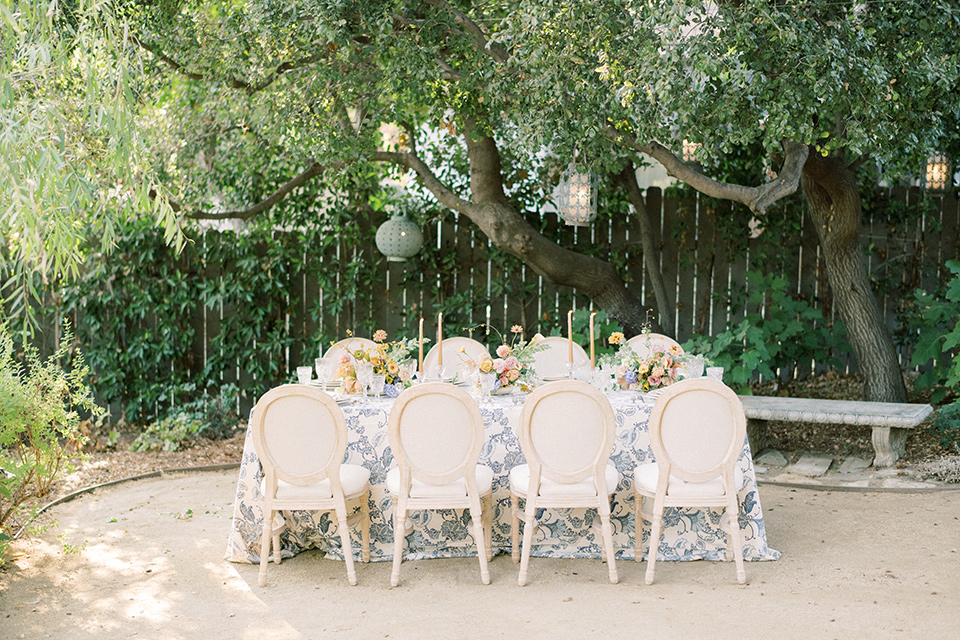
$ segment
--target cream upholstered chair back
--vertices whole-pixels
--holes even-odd
[[[627,341],[627,345],[640,357],[646,357],[657,351],[666,351],[673,347],[680,353],[683,353],[682,348],[677,341],[670,337],[659,333],[645,333],[632,337]]]
[[[527,400],[521,414],[519,432],[521,445],[533,478],[541,476],[559,483],[576,483],[593,476],[602,481],[605,475],[604,470],[613,449],[615,434],[615,416],[610,404],[603,394],[587,383],[576,381],[556,381],[538,387]]]
[[[566,377],[569,372],[568,364],[569,360],[569,339],[559,336],[552,336],[537,340],[536,344],[545,345],[546,348],[533,354],[534,362],[534,368],[538,376],[543,379]],[[578,343],[573,343],[573,360],[575,365],[590,365],[589,357],[583,348]]]
[[[477,340],[468,337],[454,336],[455,337],[444,338],[442,346],[443,352],[443,361],[447,371],[445,377],[452,378],[456,371],[457,365],[464,360],[458,352],[462,346],[465,350],[464,356],[478,363],[485,358],[490,358],[490,354],[486,346]],[[435,344],[424,357],[423,367],[425,376],[434,375],[439,361],[440,345]]]
[[[267,474],[294,485],[305,486],[321,482],[329,477],[334,484],[339,484],[339,469],[346,451],[347,429],[341,409],[331,397],[317,388],[304,385],[285,385],[270,390],[259,399],[253,413],[252,432],[256,452]]]
[[[661,473],[668,473],[686,482],[706,482],[726,474],[731,478],[738,455],[743,447],[746,434],[746,419],[742,405],[736,394],[722,383],[706,379],[694,379],[677,383],[666,388],[656,403],[651,415],[649,434],[654,457],[661,466]]]
[[[475,471],[484,438],[483,420],[476,402],[463,390],[453,385],[437,382],[421,384],[406,390],[399,396],[390,413],[388,425],[388,438],[405,486],[407,476],[429,484],[447,484],[465,477],[467,484],[475,484]]]
[[[369,349],[377,345],[374,341],[366,338],[356,337],[350,337],[337,342],[328,349],[323,355],[328,358],[334,358],[339,361],[340,357],[345,353],[350,354],[360,349]]]

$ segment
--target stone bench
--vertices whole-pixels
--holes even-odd
[[[752,451],[757,454],[766,445],[766,421],[823,423],[872,427],[872,442],[875,452],[874,467],[890,467],[905,453],[905,444],[908,431],[922,423],[934,410],[927,404],[887,403],[855,401],[758,396],[740,396],[748,422],[748,436]]]

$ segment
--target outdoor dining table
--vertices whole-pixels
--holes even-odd
[[[372,561],[392,560],[393,550],[392,506],[386,487],[386,474],[395,463],[387,439],[387,421],[394,399],[386,398],[343,405],[348,432],[346,463],[362,465],[371,470],[370,523]],[[610,501],[617,558],[634,558],[633,471],[636,465],[654,460],[648,437],[648,423],[653,405],[634,392],[607,392],[616,417],[616,440],[611,458],[622,478]],[[510,552],[510,504],[508,476],[510,469],[525,462],[518,440],[518,424],[524,396],[495,396],[480,404],[486,437],[479,462],[493,468],[493,552]],[[258,563],[263,522],[262,471],[249,427],[246,435],[225,559],[245,563]],[[725,560],[726,534],[721,527],[721,512],[713,508],[695,509],[666,509],[658,561]],[[475,555],[476,549],[467,515],[463,511],[443,510],[414,513],[412,531],[406,536],[405,559],[444,558]],[[582,509],[551,509],[541,514],[532,555],[541,557],[600,558],[600,545],[593,532],[593,512]],[[336,519],[326,512],[284,511],[281,515],[286,525],[280,537],[284,559],[308,548],[318,548],[331,558],[343,559]],[[744,481],[739,493],[739,520],[745,546],[744,558],[751,561],[776,560],[780,552],[769,548],[749,444],[745,440],[738,462]],[[354,551],[359,549],[359,531],[354,531]]]

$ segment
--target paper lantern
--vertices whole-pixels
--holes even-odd
[[[389,261],[402,262],[418,253],[423,243],[423,236],[419,227],[404,215],[400,214],[388,219],[378,228],[375,239],[378,250],[386,256]]]

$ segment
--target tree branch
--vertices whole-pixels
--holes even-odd
[[[652,157],[662,164],[669,174],[708,196],[739,202],[745,205],[756,213],[764,213],[766,209],[780,199],[794,193],[799,186],[801,174],[809,153],[809,146],[788,140],[782,142],[785,154],[781,170],[775,180],[757,187],[751,187],[719,181],[708,177],[685,163],[672,152],[663,145],[656,141],[643,144],[636,141],[626,139],[624,135],[610,128],[607,133],[613,138]]]
[[[268,87],[286,72],[312,64],[324,58],[318,54],[295,60],[281,63],[260,82],[256,84],[252,84],[237,78],[227,78],[226,80],[232,88],[245,91],[249,96],[259,92]],[[191,71],[171,57],[161,52],[151,45],[146,44],[135,35],[129,34],[130,40],[143,49],[147,51],[172,68],[183,75],[195,81],[209,80],[208,76]]]
[[[249,219],[268,210],[283,199],[293,190],[317,176],[322,174],[326,169],[341,170],[346,164],[339,161],[326,167],[317,163],[313,163],[297,176],[285,183],[264,200],[244,210],[214,213],[197,210],[186,214],[188,218],[211,220],[238,219],[243,220]],[[171,206],[174,210],[179,212],[183,207],[177,203],[170,201]],[[151,197],[155,193],[151,191]]]
[[[423,186],[429,190],[444,207],[460,212],[465,211],[473,205],[467,200],[460,197],[446,186],[419,157],[409,152],[398,152],[378,151],[373,154],[371,160],[379,162],[387,162],[407,167],[415,172]]]
[[[510,59],[510,55],[506,48],[499,44],[489,40],[481,28],[467,15],[458,9],[449,5],[445,0],[427,0],[427,4],[437,8],[449,11],[454,17],[454,22],[459,26],[466,30],[473,38],[478,49],[486,52],[496,61],[502,64],[506,63]]]

